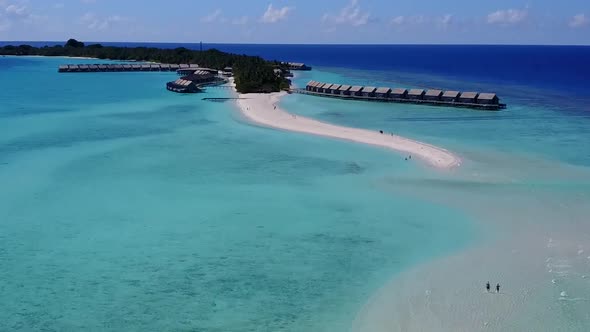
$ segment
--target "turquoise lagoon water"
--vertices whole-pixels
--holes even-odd
[[[201,101],[202,95],[178,95],[167,92],[163,85],[176,75],[169,73],[113,73],[57,74],[58,64],[86,60],[0,57],[0,292],[0,331],[76,331],[80,330],[141,331],[347,331],[357,312],[376,289],[401,270],[466,246],[479,236],[466,213],[440,203],[383,189],[387,174],[417,178],[433,175],[430,169],[403,161],[397,154],[377,148],[263,128],[247,123],[237,114],[234,104]],[[225,89],[210,89],[206,96],[228,96]]]
[[[309,80],[363,85],[438,87],[462,90],[497,91],[509,107],[501,112],[483,112],[423,106],[351,102],[300,95],[295,95],[283,101],[283,106],[293,112],[328,122],[394,133],[439,145],[460,155],[463,160],[462,168],[444,174],[439,172],[400,174],[393,171],[383,177],[382,190],[441,204],[466,213],[472,221],[480,240],[463,252],[404,273],[398,289],[392,288],[390,298],[401,297],[398,304],[394,298],[391,308],[390,317],[417,330],[464,331],[484,330],[501,331],[587,331],[590,327],[588,308],[590,301],[590,146],[589,96],[568,94],[562,90],[547,91],[532,87],[463,82],[442,77],[334,68],[320,68],[311,72],[302,73],[293,81],[301,87]],[[472,294],[480,294],[480,286],[488,279],[500,281],[507,288],[505,296],[497,307],[483,298],[471,300]],[[438,294],[411,307],[425,292]],[[447,291],[439,288],[440,284],[449,286]],[[490,312],[484,319],[477,314]]]

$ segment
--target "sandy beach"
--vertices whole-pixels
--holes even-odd
[[[448,151],[441,148],[388,133],[381,133],[377,130],[373,131],[362,129],[339,126],[291,114],[281,109],[279,103],[281,98],[285,96],[285,92],[266,94],[240,94],[240,99],[236,102],[244,116],[258,124],[280,129],[322,136],[378,146],[394,150],[402,154],[402,158],[408,157],[421,159],[430,165],[438,168],[447,169],[460,166],[460,158]]]

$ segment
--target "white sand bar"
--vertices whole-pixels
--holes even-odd
[[[460,158],[445,149],[387,133],[382,134],[378,131],[373,131],[362,129],[339,126],[288,113],[281,109],[279,104],[280,99],[287,94],[285,92],[266,94],[241,94],[237,102],[242,113],[250,120],[258,124],[280,129],[328,137],[384,147],[424,160],[429,164],[438,168],[452,168],[460,165]]]

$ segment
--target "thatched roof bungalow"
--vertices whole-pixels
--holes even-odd
[[[177,79],[177,80],[172,82],[168,82],[166,86],[169,91],[171,91],[179,93],[193,93],[201,91],[194,82],[186,80],[181,79]]]
[[[480,93],[478,97],[477,98],[477,102],[478,104],[495,105],[499,104],[499,99],[495,93]]]
[[[478,95],[478,93],[476,92],[462,92],[459,97],[458,100],[459,102],[464,103],[476,103],[476,99]]]
[[[441,90],[431,89],[433,90],[429,90],[424,94],[424,98],[422,99],[427,100],[438,101],[440,100],[442,95],[443,95],[443,91]]]
[[[440,99],[447,102],[456,102],[460,94],[458,91],[445,91]]]
[[[422,89],[412,89],[410,90],[409,90],[407,95],[409,99],[418,100],[422,100],[425,94],[425,91]]]
[[[316,92],[323,93],[324,93],[325,90],[326,92],[326,88],[333,84],[327,83],[321,83],[316,86]]]
[[[324,92],[330,94],[334,94],[341,85],[339,84],[330,84],[329,86],[324,88]]]
[[[403,99],[407,98],[408,92],[408,90],[407,89],[399,88],[394,88],[390,93],[390,97],[393,98],[399,99]]]
[[[362,91],[362,95],[366,97],[373,97],[376,95],[374,94],[377,89],[378,88],[374,87],[368,86],[370,87],[364,87]]]
[[[381,98],[388,98],[392,90],[391,88],[383,87],[378,87],[375,92],[375,96]]]
[[[71,72],[75,72],[80,71],[78,65],[68,65],[68,70]]]
[[[342,85],[338,88],[337,92],[338,94],[343,95],[350,95],[350,89],[353,87],[349,85]]]
[[[350,91],[350,95],[355,96],[362,96],[362,92],[360,91],[364,88],[361,86],[352,86],[349,91]]]

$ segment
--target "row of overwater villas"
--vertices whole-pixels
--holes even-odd
[[[418,100],[437,102],[458,103],[484,105],[496,105],[500,106],[499,99],[495,93],[462,92],[456,91],[429,90],[417,89],[390,88],[384,87],[354,86],[338,84],[324,83],[314,81],[310,81],[306,87],[306,91],[327,95],[366,98],[371,98],[385,100]]]
[[[61,72],[96,72],[119,71],[167,71],[188,70],[195,70],[199,69],[199,66],[195,64],[78,64],[69,64],[67,65],[60,65],[58,71]]]

